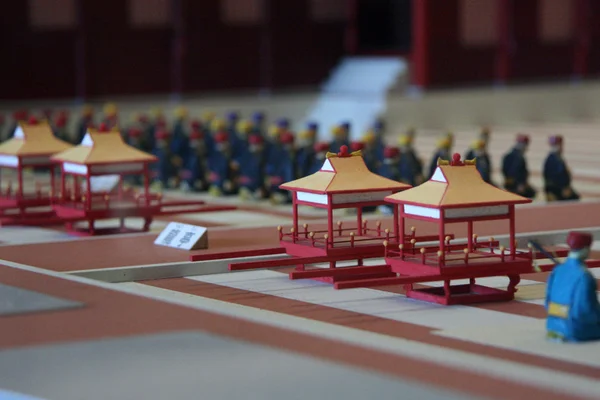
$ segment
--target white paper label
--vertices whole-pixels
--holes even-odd
[[[208,243],[207,236],[207,228],[174,222],[170,222],[155,240],[154,244],[185,250],[189,250],[201,248],[207,248]]]

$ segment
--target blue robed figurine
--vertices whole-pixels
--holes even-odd
[[[174,112],[175,118],[170,145],[171,151],[176,160],[175,164],[180,168],[189,148],[189,141],[187,129],[188,115],[187,109],[183,107],[177,107]]]
[[[477,170],[480,174],[482,178],[486,183],[493,184],[491,178],[492,173],[489,156],[485,150],[485,141],[478,139],[480,140],[475,140],[467,154],[466,160],[470,160],[475,159],[475,165]]]
[[[547,201],[577,200],[581,197],[576,193],[571,186],[571,175],[569,170],[563,157],[563,138],[560,136],[552,136],[549,140],[551,151],[545,161],[543,171]]]
[[[597,285],[595,277],[590,273],[585,262],[589,255],[593,239],[592,234],[580,232],[570,232],[567,238],[567,243],[571,250],[565,262],[556,266],[548,279],[545,305],[547,312],[547,335],[549,339],[571,342],[587,341],[600,339],[600,306],[597,296]]]
[[[248,146],[240,156],[236,160],[239,166],[239,174],[238,178],[239,192],[240,197],[244,200],[253,199],[261,199],[267,197],[267,191],[265,187],[265,177],[264,141],[263,137],[259,135],[250,135],[248,142]]]
[[[378,118],[375,122],[371,131],[374,136],[374,144],[376,154],[378,159],[382,159],[385,148],[386,147],[384,138],[385,134],[385,122],[382,118]]]
[[[313,122],[307,123],[307,129],[301,132],[299,136],[298,146],[296,152],[296,177],[299,178],[309,175],[309,171],[314,160],[315,155],[315,151],[314,149],[317,137],[318,128],[318,124]]]
[[[208,179],[210,186],[209,193],[214,196],[234,194],[238,191],[235,182],[235,173],[234,164],[232,158],[232,150],[229,136],[226,131],[220,131],[215,134],[214,139],[215,147],[208,159],[208,169],[209,175]]]
[[[341,147],[344,146],[350,147],[350,122],[346,122],[332,128],[332,133],[333,139],[331,143],[331,151],[335,153],[339,152]]]
[[[154,181],[155,184],[159,184],[163,188],[169,188],[171,179],[174,175],[174,167],[172,163],[172,155],[169,146],[169,135],[168,131],[162,129],[156,130],[156,145],[152,152],[152,154],[156,156],[158,160],[156,163],[152,164],[152,169]]]
[[[194,128],[189,136],[189,150],[186,154],[180,174],[181,184],[181,188],[186,191],[202,191],[208,188],[207,172],[208,150],[206,138],[209,135],[205,133],[198,127]]]
[[[376,172],[381,176],[396,181],[401,181],[400,166],[401,154],[399,149],[395,147],[385,147],[383,154],[383,161]],[[378,207],[378,211],[386,215],[390,215],[393,214],[393,207],[390,205],[383,205]]]
[[[271,152],[265,169],[266,181],[266,185],[269,191],[271,202],[275,204],[291,203],[291,197],[289,192],[279,188],[279,186],[294,179],[295,177],[295,160],[294,135],[290,132],[284,132],[280,138],[280,150],[276,152]]]
[[[409,133],[400,137],[399,141],[400,159],[399,164],[400,182],[406,183],[412,186],[420,185],[424,181],[423,172],[423,167],[422,162],[416,153],[412,145],[413,141],[414,133],[412,135],[410,130]]]
[[[528,182],[529,176],[529,172],[525,155],[529,145],[529,136],[523,134],[519,134],[515,145],[510,152],[505,155],[502,162],[502,171],[504,176],[505,182],[504,186],[507,191],[532,199],[536,197],[536,191]]]
[[[265,129],[265,113],[263,112],[256,112],[252,115],[251,122],[252,126],[251,131],[251,135],[258,135],[264,138],[265,134],[266,134]]]

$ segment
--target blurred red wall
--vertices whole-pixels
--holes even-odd
[[[195,92],[236,89],[278,88],[294,86],[313,85],[320,83],[344,53],[345,18],[320,18],[318,5],[328,4],[325,10],[340,9],[345,16],[345,2],[337,0],[23,0],[4,2],[0,8],[0,50],[3,60],[0,64],[0,99],[11,99],[62,97],[89,97],[176,92]]]

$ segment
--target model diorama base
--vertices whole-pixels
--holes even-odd
[[[167,222],[157,218],[146,234],[87,237],[67,236],[62,227],[8,227],[0,230],[0,284],[41,295],[23,297],[19,307],[4,315],[0,343],[0,385],[3,389],[44,399],[88,398],[87,393],[101,393],[97,398],[124,397],[124,392],[151,400],[164,398],[166,392],[148,378],[164,370],[169,382],[206,393],[211,385],[187,379],[190,364],[213,372],[222,370],[215,360],[223,358],[224,370],[231,372],[231,357],[212,356],[237,343],[249,344],[243,351],[269,364],[287,362],[284,354],[293,355],[292,375],[282,372],[295,383],[299,375],[313,379],[320,367],[336,372],[334,365],[346,366],[345,378],[352,369],[405,386],[393,387],[360,374],[352,375],[357,399],[365,396],[358,388],[372,384],[379,397],[397,398],[398,389],[417,398],[446,399],[496,398],[500,399],[541,398],[554,400],[596,398],[600,385],[599,342],[571,346],[545,341],[544,283],[548,273],[524,273],[511,301],[485,301],[482,296],[507,296],[496,300],[508,300],[506,275],[476,278],[473,286],[463,280],[450,280],[450,300],[474,296],[478,303],[449,308],[421,295],[445,299],[443,278],[431,277],[437,281],[414,283],[410,294],[402,283],[354,290],[333,290],[332,285],[398,278],[382,256],[335,256],[335,268],[331,268],[327,256],[290,257],[279,241],[276,228],[281,225],[288,229],[289,214],[266,207],[244,205],[234,212],[170,215]],[[518,236],[540,239],[577,227],[595,231],[600,224],[600,203],[524,207],[518,210]],[[154,245],[154,240],[170,220],[210,227],[209,249],[190,252]],[[502,237],[506,225],[492,221],[477,227],[480,237]],[[254,369],[259,388],[272,386],[272,377]],[[416,231],[422,238],[437,233],[425,224],[416,223]],[[41,378],[50,375],[54,382],[76,378],[78,385],[56,386]],[[116,362],[132,367],[119,369],[118,376],[103,368]],[[250,390],[237,380],[227,380],[230,390]],[[539,271],[549,270],[552,263],[536,256]],[[121,382],[109,392],[101,389],[107,379]],[[456,226],[454,242],[467,236],[467,229]],[[229,273],[229,264],[253,267]],[[281,392],[255,390],[270,399]],[[204,351],[199,358],[188,350],[196,346]],[[215,335],[229,342],[215,348]],[[298,355],[328,364],[305,363]],[[256,269],[257,263],[268,260],[267,269]],[[322,227],[326,222],[315,218],[311,224]],[[59,360],[61,368],[49,368],[53,361]],[[389,226],[391,219],[382,218],[382,226]],[[232,392],[219,391],[231,399]],[[275,347],[279,355],[266,351]],[[598,269],[590,270],[600,279]],[[422,385],[432,389],[422,393]]]

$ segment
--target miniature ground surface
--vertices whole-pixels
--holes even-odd
[[[555,344],[544,341],[545,313],[543,307],[546,273],[522,275],[516,302],[444,307],[407,299],[398,287],[336,291],[330,285],[308,280],[291,281],[283,269],[205,275],[201,273],[165,279],[126,279],[118,284],[85,278],[86,272],[163,264],[175,271],[186,263],[191,253],[152,245],[157,234],[170,220],[209,226],[209,249],[195,253],[226,252],[277,246],[277,225],[290,226],[289,207],[207,198],[212,203],[236,203],[237,211],[177,216],[154,222],[151,233],[75,239],[59,227],[4,227],[0,229],[0,399],[18,398],[55,400],[84,399],[362,399],[598,399],[600,391],[600,342],[576,345]],[[575,177],[575,186],[584,196],[584,201],[574,204],[547,205],[541,202],[517,208],[517,231],[522,234],[600,226],[600,160],[596,154],[600,142],[595,133],[600,125],[555,125],[554,129],[539,127],[531,131],[538,145],[529,155],[534,184],[540,186],[539,173],[546,148],[543,144],[547,133],[558,130],[567,136],[567,156]],[[506,223],[477,223],[474,231],[483,237],[506,234]],[[495,160],[512,142],[514,130],[499,131],[493,138]],[[301,216],[310,227],[324,224],[323,213],[302,209]],[[429,153],[433,137],[425,136],[418,141],[423,156]],[[502,278],[485,278],[477,282],[502,288],[507,282]],[[434,227],[416,223],[417,233],[434,233]],[[458,136],[457,147],[465,148],[472,136]],[[451,230],[459,237],[466,236],[466,229],[458,225]],[[388,217],[366,216],[370,220],[390,224]],[[169,192],[168,197],[188,196]],[[592,270],[600,280],[599,270]]]

